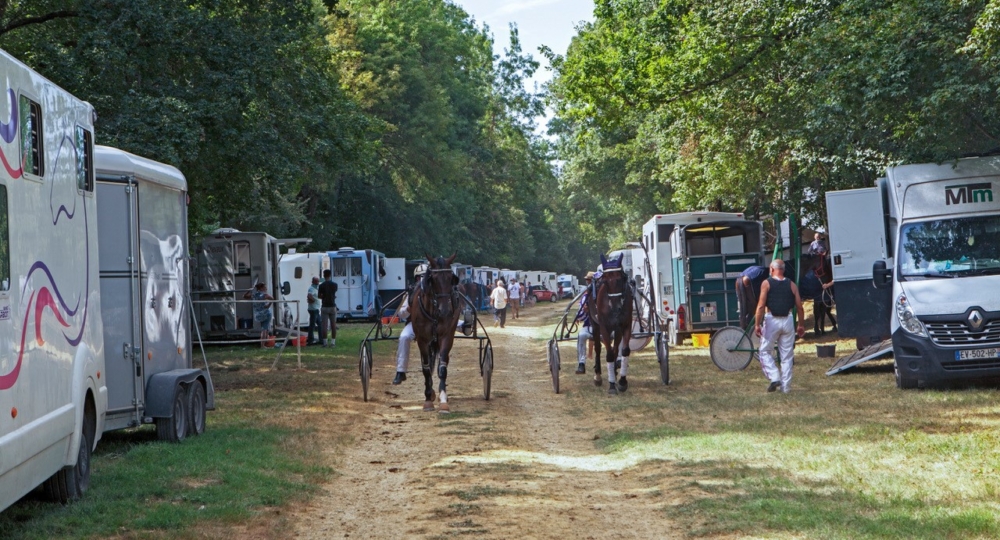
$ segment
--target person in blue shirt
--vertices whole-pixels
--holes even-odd
[[[260,324],[261,332],[261,345],[265,346],[270,336],[271,326],[273,319],[271,305],[274,298],[266,292],[266,284],[262,282],[258,282],[252,290],[248,291],[244,294],[244,298],[255,300],[252,304],[254,316],[254,320]]]
[[[751,318],[754,314],[758,301],[760,293],[761,285],[769,276],[769,270],[762,266],[750,266],[744,270],[736,280],[736,288],[741,327],[745,329],[749,327]]]

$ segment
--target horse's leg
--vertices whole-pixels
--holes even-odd
[[[602,383],[601,370],[601,343],[602,335],[599,327],[595,325],[592,328],[593,339],[592,339],[594,346],[594,359],[595,363],[594,370],[595,373],[594,378],[594,385],[600,387]]]
[[[608,373],[609,386],[608,393],[612,395],[617,394],[616,375],[616,370],[615,361],[617,358],[619,342],[617,336],[613,336],[609,329],[602,336],[606,350],[606,362]]]
[[[628,387],[627,375],[628,369],[628,364],[630,353],[629,343],[631,338],[631,326],[622,332],[621,331],[620,354],[620,367],[618,377],[618,387],[620,391],[625,392]]]
[[[450,412],[446,391],[447,371],[450,355],[450,351],[453,343],[454,335],[448,335],[442,339],[440,347],[440,362],[438,366],[439,386],[439,392],[440,408],[439,412],[444,413]]]
[[[425,401],[423,407],[424,412],[430,412],[434,411],[434,393],[432,387],[432,370],[434,362],[432,347],[427,343],[422,343],[418,341],[418,345],[421,353],[421,360],[422,371],[425,381]]]

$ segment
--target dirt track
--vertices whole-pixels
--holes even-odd
[[[675,530],[661,509],[668,499],[647,496],[650,484],[641,478],[643,466],[620,470],[595,447],[596,435],[609,427],[611,419],[580,407],[553,393],[545,362],[544,341],[527,337],[540,334],[538,327],[552,322],[564,303],[532,307],[502,329],[487,328],[494,344],[496,363],[492,400],[484,402],[473,340],[461,340],[454,350],[449,371],[450,415],[422,412],[423,379],[419,371],[419,354],[414,345],[408,381],[396,388],[389,384],[394,370],[388,353],[377,351],[372,394],[375,400],[365,404],[357,396],[344,401],[347,407],[367,412],[365,421],[351,429],[354,440],[345,453],[329,456],[329,462],[340,474],[290,522],[295,523],[298,538],[438,538],[458,536],[484,538],[669,538]],[[563,346],[564,381],[573,376],[570,346]]]

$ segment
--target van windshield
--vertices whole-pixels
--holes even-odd
[[[975,275],[1000,274],[1000,251],[997,247],[1000,243],[1000,216],[981,216],[975,217],[948,219],[909,224],[904,225],[901,230],[899,248],[899,272],[902,277],[920,279],[948,278]]]

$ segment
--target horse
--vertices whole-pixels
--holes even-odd
[[[447,259],[440,257],[434,258],[427,256],[429,266],[427,271],[416,286],[411,304],[415,304],[418,309],[411,309],[412,326],[421,355],[421,364],[425,382],[425,399],[423,410],[427,412],[434,412],[434,392],[432,386],[432,375],[435,362],[439,360],[438,368],[440,412],[445,413],[450,412],[446,391],[447,369],[451,349],[454,343],[455,331],[463,306],[458,288],[459,278],[452,272],[451,265],[457,254],[453,254]]]
[[[623,253],[609,262],[602,253],[601,257],[603,273],[591,286],[591,294],[588,294],[587,307],[591,317],[591,330],[595,338],[595,385],[600,386],[601,382],[600,362],[601,346],[605,347],[609,386],[608,393],[612,395],[626,391],[628,386],[627,376],[628,360],[631,351],[628,344],[631,337],[633,318],[633,300],[634,292],[622,267]],[[621,351],[621,369],[616,374],[616,355]]]

